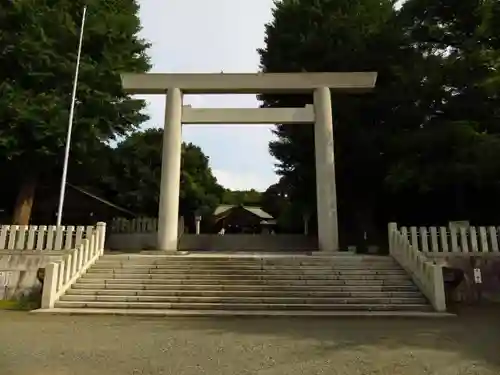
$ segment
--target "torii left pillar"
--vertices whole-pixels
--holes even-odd
[[[181,162],[182,140],[182,91],[178,88],[169,88],[167,91],[166,101],[164,130],[162,152],[162,160],[158,228],[157,248],[160,250],[175,251],[178,249],[179,196],[180,190]]]

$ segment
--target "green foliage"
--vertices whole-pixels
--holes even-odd
[[[379,75],[376,88],[373,93],[361,96],[338,94],[332,95],[334,119],[337,186],[341,233],[348,234],[358,231],[377,231],[384,233],[387,220],[397,219],[428,223],[459,218],[490,220],[499,207],[491,204],[499,192],[500,170],[499,107],[500,77],[499,73],[500,49],[500,4],[493,0],[407,0],[399,11],[395,9],[393,1],[363,0],[286,0],[276,2],[272,20],[266,27],[266,46],[259,51],[264,72],[339,71],[377,71]],[[270,144],[270,151],[279,160],[278,171],[287,182],[288,193],[292,206],[315,213],[315,181],[313,129],[305,127],[277,126],[278,140]],[[277,96],[264,95],[264,106],[302,106],[313,101],[310,96]]]
[[[0,310],[8,310],[27,311],[34,310],[40,308],[41,304],[41,295],[42,293],[40,287],[35,287],[30,289],[27,293],[21,294],[18,298],[7,300],[0,300]]]
[[[16,310],[18,309],[18,305],[17,301],[9,300],[0,300],[0,310]]]
[[[181,175],[180,213],[185,216],[196,213],[201,215],[205,215],[210,212],[211,213],[220,202],[224,191],[223,187],[219,185],[209,166],[209,160],[199,147],[190,143],[183,145]]]
[[[261,201],[262,208],[271,215],[276,218],[284,212],[286,208],[290,203],[287,193],[286,189],[281,182],[272,185],[262,194]]]
[[[138,17],[138,3],[133,0],[63,0],[59,1],[43,0],[24,0],[20,1],[4,1],[0,3],[0,93],[0,163],[9,163],[13,170],[20,170],[23,177],[32,178],[60,166],[64,150],[83,5],[88,3],[88,13],[85,29],[71,149],[72,159],[83,163],[102,141],[126,134],[148,118],[141,112],[145,102],[138,100],[133,100],[123,92],[119,72],[144,72],[150,68],[146,52],[148,44],[139,38],[140,24]]]
[[[286,179],[281,178],[279,182],[270,186],[262,195],[261,204],[263,209],[270,214],[276,219],[278,231],[286,233],[303,233],[303,218],[309,214],[306,208],[301,206],[299,201],[292,203],[289,196],[289,188],[286,183]]]
[[[255,190],[254,189],[242,191],[232,191],[228,189],[225,189],[222,199],[222,204],[234,205],[261,206],[261,199],[262,193]]]
[[[103,184],[110,195],[114,196],[114,202],[136,213],[155,217],[158,213],[159,196],[161,177],[162,143],[163,129],[149,129],[148,130],[130,135],[111,152],[111,160],[107,172],[103,178]],[[203,153],[199,147],[189,143],[182,146],[182,157],[180,203],[180,215],[185,216],[191,216],[200,211],[201,215],[214,209],[222,197],[224,190],[217,182],[208,164],[209,160]]]
[[[400,136],[395,147],[397,157],[386,180],[392,189],[405,189],[412,185],[426,191],[441,189],[452,190],[456,187],[488,188],[498,184],[500,176],[498,165],[500,158],[500,96],[500,76],[498,68],[500,59],[500,3],[491,0],[443,1],[411,0],[404,4],[399,15],[409,40],[420,55],[422,68],[426,73],[422,93],[425,105],[421,110],[425,117],[418,127]]]
[[[388,186],[396,190],[416,187],[424,193],[436,189],[452,189],[456,186],[470,185],[479,188],[492,183],[496,185],[498,181],[500,164],[500,137],[478,132],[475,125],[467,122],[446,122],[426,126],[419,130],[400,137],[399,147],[395,147],[394,161],[386,179]]]
[[[273,20],[266,28],[266,48],[260,50],[262,69],[267,72],[334,71],[379,71],[379,90],[372,95],[358,96],[334,95],[334,119],[336,135],[337,187],[340,198],[339,204],[345,212],[360,211],[375,192],[366,189],[367,181],[376,179],[384,173],[384,161],[381,155],[382,139],[379,126],[391,116],[391,103],[401,90],[393,79],[398,73],[389,66],[388,62],[405,60],[410,65],[412,54],[399,49],[402,36],[393,22],[394,13],[391,1],[369,1],[336,0],[310,1],[305,0],[277,2]],[[270,152],[279,160],[278,171],[288,182],[290,200],[301,207],[299,211],[309,211],[315,218],[316,200],[313,127],[278,126],[276,133],[279,141],[270,144]],[[312,96],[266,96],[262,97],[266,106],[302,106],[312,102]]]
[[[0,13],[0,22],[3,26],[0,38],[3,54],[0,60],[2,79],[0,108],[2,115],[0,155],[8,158],[42,162],[59,154],[65,141],[72,84],[75,65],[83,1],[27,1],[2,2]],[[122,91],[119,73],[123,71],[145,71],[150,68],[144,51],[149,46],[135,35],[141,30],[136,13],[139,9],[135,1],[122,1],[90,1],[85,31],[79,80],[77,113],[75,117],[73,153],[79,155],[87,151],[87,146],[98,140],[106,139],[126,132],[144,121],[145,117],[139,111],[145,104],[141,101],[132,100]]]

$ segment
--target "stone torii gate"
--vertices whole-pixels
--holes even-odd
[[[153,94],[166,95],[165,119],[162,158],[162,170],[159,211],[157,246],[158,250],[177,250],[182,132],[182,124],[281,124],[314,123],[316,171],[318,236],[319,249],[323,251],[335,251],[339,250],[337,206],[334,157],[331,91],[354,93],[368,92],[375,87],[377,72],[349,72],[347,73],[254,73],[234,74],[230,73],[174,74],[151,73],[147,74],[122,74],[122,83],[124,90],[131,94]],[[301,108],[289,108],[201,109],[183,105],[182,94],[266,94],[283,94],[312,93],[314,105]]]

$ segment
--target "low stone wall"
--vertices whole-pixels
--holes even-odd
[[[131,250],[156,250],[157,237],[156,233],[136,233],[132,234],[126,233],[112,233],[106,240],[105,248],[112,250],[122,250],[126,251]]]
[[[209,234],[184,234],[181,238],[179,244],[179,249],[190,251],[254,251],[290,251],[313,250],[318,249],[317,239],[303,235],[289,235],[285,234],[275,235],[230,234],[223,235]],[[111,234],[107,240],[105,248],[113,250],[156,250],[156,233],[138,233],[136,234]]]
[[[448,267],[460,269],[464,272],[465,278],[452,294],[452,301],[467,304],[475,304],[487,302],[500,302],[500,255],[484,255],[480,256],[466,255],[454,255],[446,256],[441,254],[437,255],[426,255],[431,259]],[[481,270],[482,280],[482,284],[476,284],[474,280],[474,268],[478,268]]]
[[[317,250],[318,246],[316,239],[303,235],[289,235],[285,234],[275,235],[230,234],[222,235],[200,234],[202,235],[183,235],[180,241],[180,250],[187,250],[216,251],[270,251],[274,250],[279,251],[292,251]]]
[[[38,269],[43,268],[49,263],[55,261],[60,260],[65,251],[49,251],[45,252],[35,251],[24,251],[21,253],[17,251],[0,250],[0,299],[10,299],[26,293],[37,287],[41,287],[37,277]]]

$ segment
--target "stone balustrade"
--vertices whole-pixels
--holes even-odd
[[[53,251],[77,249],[85,238],[90,238],[95,228],[94,226],[40,226],[32,225],[28,226],[10,225],[2,225],[0,228],[0,250],[20,251],[27,250],[34,250]]]
[[[96,226],[89,237],[84,239],[77,248],[71,250],[62,257],[60,261],[51,263],[46,266],[45,271],[42,296],[42,308],[52,308],[60,296],[81,276],[86,272],[88,268],[94,264],[99,257],[103,254],[104,248],[106,227],[105,223],[99,222]]]
[[[446,312],[446,300],[443,275],[442,266],[436,264],[430,260],[421,252],[417,248],[413,247],[408,239],[398,228],[396,223],[390,223],[388,227],[389,243],[389,250],[390,254],[408,273],[433,306],[436,311],[441,312]]]

